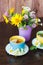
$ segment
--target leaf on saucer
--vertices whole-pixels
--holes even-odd
[[[32,46],[31,45],[30,50],[36,50],[38,48],[36,46]]]
[[[40,44],[40,47],[43,47],[43,44]]]
[[[13,50],[10,50],[10,52],[13,52]]]

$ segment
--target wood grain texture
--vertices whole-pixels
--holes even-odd
[[[43,0],[38,0],[38,6],[37,11],[38,9],[37,15],[41,17],[43,17]]]
[[[1,0],[0,1],[0,22],[1,20]]]
[[[13,0],[9,0],[9,10],[11,8],[15,8],[15,2],[17,1]]]
[[[43,17],[43,0],[0,0],[0,22],[2,20],[3,22],[3,17],[2,16],[4,12],[10,8],[14,7],[15,8],[15,12],[20,13],[22,9],[22,6],[28,6],[29,7],[37,13],[35,14],[39,17]]]
[[[15,4],[16,10],[16,12],[19,13],[21,12],[22,5],[22,1],[20,0],[16,0],[16,6]]]
[[[35,12],[36,11],[37,16],[39,17],[43,17],[43,0],[33,0],[32,3],[32,8]]]
[[[8,6],[9,4],[8,0],[1,0],[0,2],[1,6],[0,4],[1,8],[0,6],[1,18],[2,22],[3,20],[3,16],[2,16],[4,12],[8,10]]]

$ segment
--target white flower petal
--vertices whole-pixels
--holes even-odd
[[[29,11],[30,11],[32,10],[28,7],[24,6],[22,6],[23,9]]]
[[[40,18],[39,20],[38,18],[38,22],[41,22]]]
[[[35,14],[36,12],[35,11],[31,11],[30,13]]]
[[[25,14],[24,17],[24,19],[28,19],[28,15]]]

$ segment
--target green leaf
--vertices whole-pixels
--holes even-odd
[[[24,27],[24,30],[28,30],[28,28]]]
[[[43,47],[43,44],[40,44],[40,47]]]
[[[19,26],[19,28],[22,27],[22,23],[20,23]]]
[[[31,45],[30,50],[36,50],[38,48],[36,46],[32,46]]]

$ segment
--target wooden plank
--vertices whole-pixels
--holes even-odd
[[[1,19],[3,22],[3,15],[8,9],[8,0],[1,0],[1,11],[0,9],[1,15]]]
[[[38,6],[37,10],[38,10],[37,14],[39,17],[43,17],[43,0],[38,0]]]
[[[33,0],[32,3],[32,8],[35,12],[36,10],[36,15],[39,17],[43,17],[43,0]]]
[[[22,0],[15,0],[16,5],[15,3],[16,6],[15,7],[17,13],[20,13],[21,11],[22,5],[21,7]]]
[[[0,1],[0,22],[1,20],[1,0]]]
[[[32,10],[32,0],[18,0],[20,1],[16,0],[16,12],[19,12],[19,14],[22,9],[22,6],[27,6],[31,8]]]
[[[32,8],[32,0],[24,0],[23,4],[24,2],[24,6],[28,6],[28,7]]]
[[[16,9],[15,8],[15,0],[9,0],[9,9],[12,8]]]

